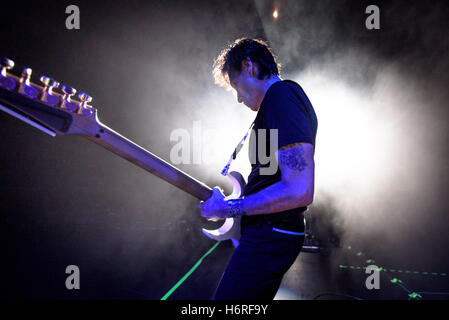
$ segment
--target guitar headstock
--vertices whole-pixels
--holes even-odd
[[[61,134],[61,135],[72,134],[95,136],[100,128],[96,109],[90,105],[92,98],[85,93],[78,93],[78,99],[73,98],[77,92],[74,88],[64,85],[49,77],[45,76],[40,77],[41,84],[36,84],[31,81],[32,70],[25,67],[19,77],[9,72],[14,66],[14,62],[6,58],[0,58],[0,109],[52,135]]]

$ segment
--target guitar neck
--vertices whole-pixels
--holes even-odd
[[[72,134],[83,136],[114,153],[186,192],[200,200],[206,201],[212,194],[212,189],[203,183],[190,176],[101,123],[97,117],[97,110],[87,103],[93,99],[84,93],[79,95],[81,101],[71,100],[70,96],[77,91],[71,88],[65,88],[64,95],[52,91],[49,87],[51,79],[46,77],[41,78],[46,87],[30,83],[31,69],[26,69],[21,78],[5,72],[7,68],[15,64],[7,59],[0,59],[0,65],[3,64],[0,76],[0,109],[16,117],[53,136],[57,134],[63,135]]]
[[[143,169],[153,174],[184,191],[190,194],[196,198],[205,201],[212,195],[212,189],[203,183],[197,180],[185,173],[148,151],[106,126],[100,123],[100,133],[96,136],[85,136],[85,137],[108,150],[129,161]]]

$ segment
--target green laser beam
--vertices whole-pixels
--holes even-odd
[[[411,294],[411,291],[402,284],[402,281],[396,278],[392,279],[388,274],[389,273],[385,273],[390,280],[391,283],[394,283],[398,285],[403,289],[409,294],[409,300],[413,298],[414,299],[419,299],[418,296],[421,297],[420,295],[415,293],[416,295]],[[366,263],[375,263],[375,260],[373,259],[370,259],[366,260]],[[387,270],[386,268],[378,267],[378,271],[382,271],[387,272]],[[390,272],[394,272],[396,270],[394,269],[390,269]],[[402,270],[398,270],[399,273],[402,273]],[[362,267],[365,269],[366,269],[366,267]],[[348,245],[348,249],[350,248]],[[349,267],[352,268],[354,267]]]
[[[378,267],[378,271],[384,271],[386,275],[390,278],[390,282],[398,285],[408,293],[409,300],[413,299],[418,300],[422,298],[420,294],[434,294],[449,295],[449,292],[434,292],[436,293],[430,292],[412,292],[406,287],[402,283],[402,281],[396,278],[391,278],[388,274],[388,269],[383,267]],[[428,272],[422,272],[414,271],[413,274],[420,275],[431,275],[435,276],[439,274],[435,272],[430,273]],[[404,272],[402,270],[390,269],[390,273],[396,272],[400,273]],[[369,258],[365,263],[371,263],[376,262]],[[440,273],[439,276],[447,276],[447,273]],[[339,265],[340,268],[348,268],[348,266]],[[405,270],[405,273],[410,274],[412,271],[408,270]],[[353,248],[351,246],[347,246],[348,250],[350,250]],[[360,252],[356,256],[360,256],[364,253]],[[349,268],[354,270],[354,266],[349,266]],[[361,268],[366,269],[366,266]],[[358,269],[360,267],[355,267]]]
[[[424,272],[412,271],[408,270],[404,272],[407,274],[424,275],[430,276],[431,275],[436,276],[438,275],[443,276],[447,276],[447,273],[443,273],[431,272],[433,273],[428,272]],[[341,269],[366,269],[366,267],[365,266],[361,267],[359,266],[341,265],[341,263],[338,267]],[[381,271],[393,273],[397,272],[400,273],[405,273],[401,270],[392,269],[388,269],[384,267],[378,267],[378,271]]]
[[[171,288],[161,299],[161,300],[165,300],[182,284],[198,267],[201,264],[205,257],[207,257],[221,242],[222,241],[217,241],[217,242],[208,252],[204,254],[188,272]]]
[[[398,282],[402,283],[402,281],[396,278],[391,279],[393,280],[389,280],[393,283],[397,283]]]
[[[427,272],[423,272],[406,270],[405,273],[409,274],[413,273],[414,274],[427,275],[431,275],[435,276],[438,275],[443,276],[447,276],[447,273],[442,272],[444,273],[431,272],[433,273]],[[403,273],[404,271],[402,270],[390,269],[379,267],[378,271],[384,271]],[[360,267],[349,266],[345,266],[339,265],[340,268],[360,269]],[[365,263],[375,263],[375,259],[369,259],[365,261],[367,262]],[[360,251],[355,255],[359,256],[366,255],[361,251]],[[348,245],[346,249],[351,250],[352,246]],[[366,266],[361,268],[366,269]]]
[[[390,282],[393,283],[397,284],[398,285],[403,289],[409,294],[412,292],[406,287],[406,286],[402,284],[402,280],[395,278],[391,278],[388,274],[387,272],[386,275],[389,279],[390,277]]]
[[[419,294],[415,292],[413,292],[407,296],[409,296],[409,299],[419,299],[423,297]]]

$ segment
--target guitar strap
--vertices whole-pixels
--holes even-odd
[[[263,224],[269,221],[273,224],[272,230],[277,232],[300,236],[304,236],[304,232],[297,232],[302,230],[298,230],[301,229],[291,225],[291,219],[297,217],[297,212],[292,214],[284,213],[280,216],[277,214],[271,215],[269,218],[265,216],[261,218],[257,216],[252,216],[259,220],[257,224],[259,228]],[[235,160],[237,155],[240,151],[244,144],[244,143],[252,129],[254,127],[255,121],[253,121],[245,135],[241,140],[235,149],[226,165],[221,172],[223,176],[227,175],[231,164],[233,160]],[[276,228],[278,227],[282,227],[285,225],[286,228]],[[282,221],[284,217],[284,221]]]
[[[253,127],[255,123],[255,121],[253,121],[244,137],[243,138],[239,143],[232,154],[229,160],[221,172],[222,175],[225,176],[227,175],[232,161],[235,160],[237,155],[240,151],[243,146],[246,139],[249,133]],[[298,94],[299,93],[295,91],[295,93],[301,101],[305,107],[305,102],[306,98],[305,93],[301,86],[297,83],[293,81],[289,80],[283,80],[283,82],[288,82],[293,84],[300,89],[300,93]]]
[[[222,175],[225,176],[227,175],[232,161],[236,159],[237,155],[240,151],[243,146],[246,139],[248,135],[254,126],[255,122],[256,121],[253,121],[245,135],[239,143],[232,154],[229,160],[221,172]]]

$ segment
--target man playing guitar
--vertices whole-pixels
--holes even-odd
[[[282,278],[299,255],[304,239],[304,222],[302,214],[313,201],[314,189],[314,156],[317,120],[313,107],[303,90],[296,82],[280,79],[279,64],[266,42],[255,39],[241,38],[221,52],[214,64],[214,72],[215,82],[221,86],[236,91],[238,101],[257,113],[253,129],[256,133],[260,130],[277,130],[277,141],[270,141],[270,134],[266,133],[266,145],[270,146],[277,142],[276,158],[278,166],[274,173],[267,174],[263,171],[266,166],[257,156],[250,155],[252,168],[247,184],[240,199],[226,200],[220,188],[215,187],[210,198],[206,201],[201,201],[199,205],[201,215],[208,220],[218,220],[233,217],[241,217],[241,235],[240,242],[229,263],[215,292],[214,299],[221,300],[256,299],[273,299],[281,283]],[[261,147],[260,135],[253,134],[250,141],[255,143],[255,154],[259,154],[257,149]]]

